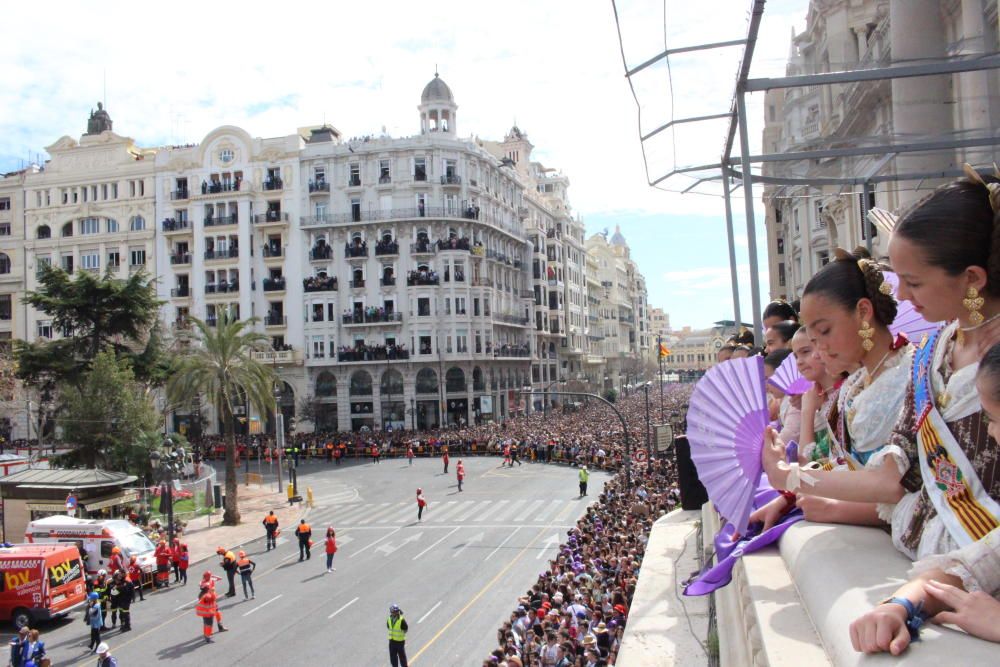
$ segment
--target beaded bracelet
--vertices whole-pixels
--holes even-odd
[[[905,624],[909,632],[911,641],[919,641],[919,633],[920,629],[927,617],[922,611],[923,605],[923,601],[915,605],[910,600],[900,597],[892,597],[879,604],[890,604],[894,603],[903,606],[907,613],[907,617]]]

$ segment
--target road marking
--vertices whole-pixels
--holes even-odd
[[[444,520],[444,518],[457,510],[460,510],[464,503],[459,503],[459,501],[448,501],[443,504],[443,508],[435,511],[435,512],[432,518],[428,509],[427,511],[429,516],[428,521],[439,521]]]
[[[543,500],[536,500],[531,502],[523,509],[521,513],[526,521],[531,521],[534,514],[538,509],[545,501]]]
[[[398,545],[394,546],[390,543],[380,544],[375,550],[375,552],[384,552],[387,557],[410,542],[419,541],[423,534],[421,531],[416,533],[412,534],[402,540]]]
[[[417,560],[436,546],[446,539],[460,528],[457,525],[443,537],[438,540],[426,549],[412,559],[413,561]]]
[[[562,501],[558,500],[551,500],[540,512],[536,517],[538,521],[544,521],[548,519],[550,515],[557,511]]]
[[[401,527],[397,527],[382,537],[350,555],[349,558],[352,558],[356,556],[370,548],[378,544],[400,530],[401,530]]]
[[[499,510],[510,501],[503,498],[503,500],[495,501],[492,503],[491,507],[487,509],[484,513],[477,518],[477,521],[485,521],[490,515]]]
[[[544,532],[544,530],[537,534],[519,553],[508,562],[506,566],[499,571],[496,576],[492,579],[471,598],[468,603],[429,640],[424,645],[408,662],[411,664],[421,655],[470,608],[498,581],[509,571],[534,544],[537,540]]]
[[[552,545],[558,545],[560,539],[558,534],[554,534],[548,538],[542,548],[536,556],[536,560],[541,558]]]
[[[453,516],[451,520],[458,522],[465,522],[470,517],[476,513],[477,509],[484,509],[491,501],[485,501],[478,503],[474,501],[467,501],[461,511]]]
[[[422,623],[428,616],[442,604],[442,601],[439,601],[427,612],[417,621],[418,624]]]
[[[253,613],[280,598],[284,594],[280,594],[249,611],[242,615],[245,617]]]
[[[397,506],[400,507],[406,503],[394,503],[385,508],[368,513],[368,516],[362,518],[357,522],[360,524],[365,524],[373,522],[377,518],[382,516],[391,514],[397,511]]]
[[[178,607],[173,610],[174,612],[182,610],[192,605],[196,604],[197,600],[196,600],[184,604]]]
[[[497,514],[494,518],[495,521],[502,521],[508,514],[513,517],[517,515],[518,509],[525,504],[526,500],[522,499],[513,502],[509,505],[501,512]]]
[[[514,531],[509,534],[507,538],[506,538],[484,559],[484,562],[489,560],[500,549],[519,531],[521,527],[519,525]]]
[[[453,554],[453,558],[457,557],[460,554],[471,544],[474,542],[482,542],[484,536],[484,532],[480,532],[475,535],[467,539],[465,543]]]
[[[359,599],[359,597],[356,597],[347,603],[342,606],[330,615],[328,616],[328,620],[333,618],[342,611],[351,605]]]

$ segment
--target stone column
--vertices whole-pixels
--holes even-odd
[[[994,73],[987,71],[960,73],[957,83],[956,97],[959,107],[959,117],[960,129],[973,136],[980,136],[991,130],[990,115],[990,77]],[[962,55],[980,55],[985,53],[985,22],[983,0],[961,0],[961,21]],[[958,153],[964,160],[976,166],[983,166],[993,161],[993,152],[987,148],[972,148]]]

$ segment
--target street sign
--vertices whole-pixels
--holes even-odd
[[[480,412],[483,414],[492,414],[493,410],[493,405],[492,396],[481,396],[480,399]]]
[[[77,498],[71,494],[67,496],[65,504],[68,511],[76,510],[77,505]]]
[[[655,446],[657,452],[662,452],[667,450],[673,442],[673,427],[669,424],[654,425],[655,437]]]
[[[637,463],[642,463],[646,461],[647,457],[647,453],[645,449],[639,449],[633,453],[633,460]]]

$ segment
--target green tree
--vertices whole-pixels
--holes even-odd
[[[277,378],[272,369],[253,358],[253,351],[270,349],[267,337],[250,329],[258,318],[240,321],[231,319],[227,313],[220,318],[215,327],[209,327],[202,320],[191,318],[195,326],[195,341],[188,353],[177,357],[166,384],[168,400],[173,406],[192,405],[200,395],[213,407],[223,424],[226,449],[226,504],[223,521],[227,525],[236,525],[241,520],[238,509],[233,404],[239,404],[243,396],[259,413],[266,414],[274,409],[275,402],[272,391]]]
[[[101,351],[111,349],[118,358],[128,360],[137,381],[149,384],[159,384],[164,380],[169,365],[157,316],[161,302],[156,299],[154,280],[141,271],[123,279],[115,278],[110,272],[100,276],[82,270],[72,277],[60,268],[45,266],[39,274],[40,289],[26,293],[25,301],[51,318],[53,329],[64,334],[59,339],[34,343],[15,341],[15,353],[18,365],[18,377],[42,391],[51,392],[55,386],[65,382],[76,383]]]
[[[57,422],[62,429],[64,439],[75,447],[72,451],[60,457],[60,462],[72,466],[101,467],[132,472],[141,476],[149,471],[149,448],[152,443],[159,444],[159,432],[160,418],[149,393],[141,383],[137,382],[129,362],[124,359],[118,359],[111,350],[97,353],[89,368],[74,382],[65,382],[59,386],[60,399]]]

